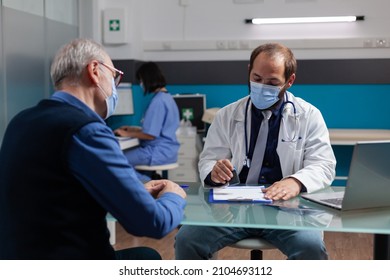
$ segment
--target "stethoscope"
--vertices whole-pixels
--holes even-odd
[[[281,106],[279,110],[283,111],[286,104],[291,104],[293,108],[294,118],[295,122],[294,133],[292,137],[288,137],[287,129],[282,116],[281,124],[283,128],[284,132],[284,134],[288,138],[284,139],[281,139],[282,142],[296,142],[301,139],[303,138],[299,136],[297,136],[297,132],[299,129],[299,121],[297,117],[296,110],[296,108],[293,102],[288,100],[288,97],[286,93],[285,95],[285,100]],[[251,165],[251,158],[249,158],[249,150],[247,126],[248,115],[248,111],[251,98],[248,98],[245,109],[244,129],[245,137],[245,151],[246,155],[244,161],[244,166],[247,166],[249,169]]]

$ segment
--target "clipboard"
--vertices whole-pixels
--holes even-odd
[[[272,199],[266,199],[262,190],[263,186],[227,186],[227,187],[215,189],[211,189],[209,193],[209,202],[212,203],[266,203],[264,204],[272,203]]]

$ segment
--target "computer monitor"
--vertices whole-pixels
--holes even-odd
[[[205,132],[206,128],[206,123],[202,122],[202,118],[206,105],[206,95],[197,93],[195,94],[179,94],[173,95],[174,100],[175,100],[179,110],[180,118],[186,120],[190,120],[193,126],[196,126],[198,132]]]

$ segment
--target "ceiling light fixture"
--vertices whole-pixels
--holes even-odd
[[[330,17],[304,17],[282,18],[261,18],[245,19],[245,23],[250,24],[279,24],[300,23],[323,23],[346,22],[351,22],[360,21],[364,20],[364,16],[332,16]]]

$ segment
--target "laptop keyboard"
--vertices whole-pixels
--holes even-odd
[[[322,199],[323,203],[324,202],[330,203],[336,205],[340,205],[341,207],[343,199],[344,198],[333,198],[329,199]]]

